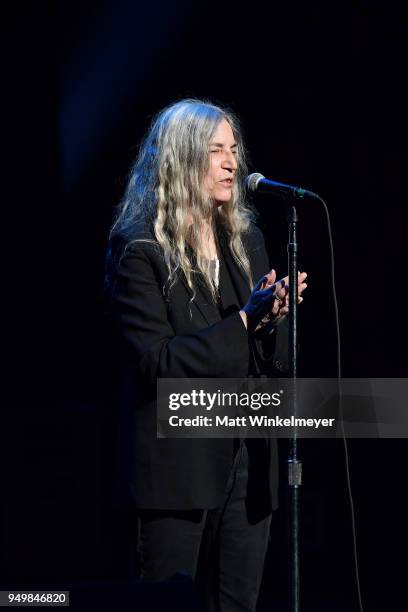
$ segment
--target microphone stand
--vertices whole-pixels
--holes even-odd
[[[300,608],[299,536],[299,500],[302,475],[302,465],[298,458],[297,451],[297,435],[295,426],[293,436],[289,441],[288,464],[289,510],[289,544],[290,604],[289,608],[290,612],[299,612]],[[297,255],[298,251],[297,236],[297,226],[298,218],[295,206],[290,206],[288,217],[288,224],[289,236],[287,248],[288,256],[289,290],[289,375],[292,380],[292,413],[296,419],[297,411],[297,316],[298,294],[298,266]]]

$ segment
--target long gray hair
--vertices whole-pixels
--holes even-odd
[[[182,272],[194,294],[193,275],[201,272],[215,300],[216,288],[210,269],[210,261],[205,257],[207,237],[201,229],[201,222],[204,218],[211,224],[216,238],[216,226],[221,224],[228,237],[229,246],[235,260],[247,276],[251,289],[253,285],[248,257],[243,246],[242,238],[254,214],[244,198],[243,181],[247,171],[244,146],[238,121],[233,113],[209,102],[193,99],[185,99],[166,107],[154,118],[150,129],[141,145],[138,156],[132,169],[124,197],[117,208],[114,222],[109,236],[124,232],[131,235],[131,227],[140,220],[153,224],[155,237],[162,250],[169,273],[168,290],[175,281],[178,271]],[[237,168],[231,200],[216,208],[203,189],[203,182],[209,168],[209,143],[219,124],[224,118],[231,126],[237,146]],[[189,253],[188,245],[194,245],[195,262]]]

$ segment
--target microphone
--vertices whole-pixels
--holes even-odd
[[[250,192],[268,193],[275,194],[285,199],[292,198],[299,199],[307,197],[312,198],[320,199],[318,195],[311,191],[298,187],[282,183],[267,179],[260,173],[253,173],[246,177],[244,182],[246,190]]]

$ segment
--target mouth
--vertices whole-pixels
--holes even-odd
[[[218,182],[222,185],[229,188],[232,187],[233,183],[233,179],[231,178],[227,178],[220,181]]]

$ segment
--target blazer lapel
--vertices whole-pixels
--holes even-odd
[[[219,232],[218,236],[221,249],[226,267],[230,275],[231,280],[233,284],[239,300],[239,306],[242,307],[247,303],[251,291],[248,280],[244,273],[235,261],[228,246],[227,238],[223,232]]]
[[[214,304],[213,299],[209,290],[206,285],[204,280],[198,276],[198,277],[195,283],[196,295],[194,301],[197,307],[208,323],[210,325],[211,325],[221,320],[221,316],[218,308],[216,304]]]
[[[251,291],[248,280],[241,268],[236,263],[229,249],[226,234],[222,231],[218,231],[218,240],[224,261],[239,300],[239,306],[243,307],[246,303],[250,295]],[[195,284],[196,294],[193,302],[209,325],[211,325],[221,320],[221,316],[217,307],[214,303],[210,292],[205,283],[201,278],[197,277]],[[183,275],[181,275],[181,279],[191,299],[193,295],[192,291]]]
[[[214,304],[211,294],[204,281],[198,274],[194,282],[195,290],[195,294],[193,302],[209,326],[221,320],[221,316],[216,304]],[[193,291],[189,286],[185,277],[184,274],[180,274],[181,280],[189,296],[190,301],[193,297]]]

